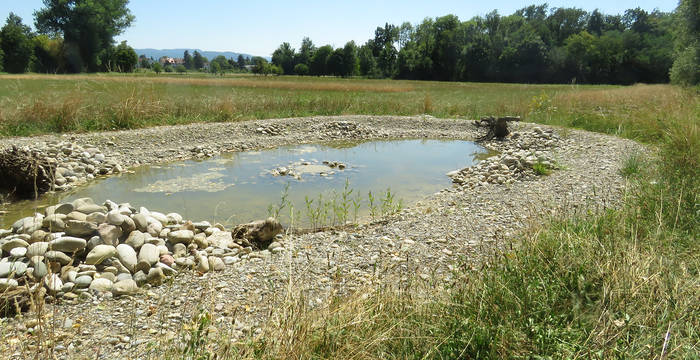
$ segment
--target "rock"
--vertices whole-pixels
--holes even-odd
[[[96,212],[107,212],[107,209],[103,206],[95,204],[88,204],[76,208],[76,211],[87,215]]]
[[[188,230],[176,230],[178,231],[173,231],[168,234],[168,239],[171,244],[179,244],[177,243],[190,244],[195,236],[192,230]]]
[[[76,211],[72,211],[74,212],[69,213],[64,220],[65,221],[71,220],[82,221],[86,221],[87,217],[87,215]]]
[[[125,243],[129,245],[133,248],[136,249],[140,249],[143,244],[144,244],[146,239],[146,235],[142,232],[138,230],[136,230],[131,232],[125,241]]]
[[[76,287],[81,288],[88,288],[93,280],[94,279],[90,276],[86,275],[78,276],[75,280]]]
[[[166,215],[166,219],[168,220],[168,224],[178,224],[182,222],[183,221],[183,217],[179,214],[175,213],[170,213]]]
[[[130,273],[118,273],[116,277],[116,282],[118,282],[124,280],[133,280],[133,279]]]
[[[103,272],[101,273],[97,273],[94,278],[96,279],[100,278],[109,279],[112,283],[116,282],[116,276],[114,273],[108,272]]]
[[[66,204],[61,204],[56,207],[54,211],[54,214],[61,214],[66,215],[74,211],[74,206],[70,203],[64,203]]]
[[[116,247],[109,245],[101,244],[103,245],[98,245],[90,251],[86,257],[85,263],[89,265],[94,265],[102,263],[105,260],[109,258],[117,255]]]
[[[146,215],[140,213],[132,216],[131,218],[134,222],[137,230],[142,231],[140,232],[145,232],[147,231],[148,221]]]
[[[115,246],[119,243],[119,239],[122,234],[121,228],[110,224],[103,223],[99,225],[97,229],[98,233],[104,244]]]
[[[138,262],[146,262],[151,266],[158,262],[160,257],[160,253],[159,252],[158,247],[152,244],[146,243],[141,248],[138,254]]]
[[[121,226],[124,222],[125,220],[125,216],[120,213],[116,209],[108,212],[106,218],[106,222],[111,225],[117,226]]]
[[[162,284],[162,283],[165,278],[163,271],[160,267],[155,267],[150,269],[146,278],[147,282],[151,284],[152,285],[158,285]]]
[[[31,262],[34,268],[33,277],[36,279],[40,279],[47,275],[48,273],[48,269],[47,265],[43,262],[43,257],[35,257],[36,260],[32,261]]]
[[[129,271],[133,273],[136,265],[138,261],[136,251],[130,245],[126,244],[120,244],[116,247],[117,255],[118,259]]]
[[[234,244],[233,238],[230,232],[222,231],[218,231],[220,232],[215,232],[207,238],[208,244],[217,248],[226,249],[230,249],[235,247],[235,242]]]
[[[71,258],[67,255],[64,253],[60,251],[56,251],[50,250],[52,251],[47,251],[44,255],[45,259],[51,262],[56,262],[62,265],[66,265],[71,262]]]
[[[106,222],[106,214],[105,214],[101,212],[95,212],[86,216],[86,220],[85,221],[91,222],[97,224],[101,224]]]
[[[66,235],[70,236],[79,237],[85,237],[90,236],[97,231],[97,225],[93,223],[87,221],[73,220],[67,220],[65,230]]]
[[[126,279],[117,282],[113,284],[112,290],[113,294],[117,296],[128,295],[135,294],[138,290],[138,285],[134,280],[130,279]]]
[[[186,245],[185,245],[181,243],[173,245],[173,257],[176,258],[183,257],[187,256],[187,249]]]
[[[0,247],[3,251],[10,252],[12,249],[20,247],[25,248],[29,246],[29,243],[19,238],[14,238],[10,240],[9,240],[4,243]]]
[[[63,286],[63,282],[58,274],[52,274],[44,278],[44,284],[49,292],[52,293],[60,292]]]
[[[45,217],[42,222],[42,227],[47,229],[52,232],[59,232],[64,230],[66,226],[64,220],[66,219],[66,215],[57,213]]]
[[[72,205],[74,209],[76,209],[82,206],[89,205],[93,205],[95,204],[93,200],[90,198],[86,197],[84,198],[80,198],[75,200],[70,204]]]
[[[160,233],[162,230],[162,225],[158,222],[157,221],[153,223],[149,223],[146,230],[148,234],[154,237],[158,237]]]
[[[236,256],[225,256],[223,259],[223,260],[226,265],[230,265],[235,263],[239,261],[240,259]]]
[[[111,291],[113,287],[113,283],[111,280],[104,278],[96,278],[90,283],[89,288],[91,290],[102,292],[109,292]]]
[[[27,264],[17,261],[12,262],[4,262],[0,263],[0,278],[17,277],[24,275],[28,268]]]
[[[215,271],[220,271],[224,270],[225,266],[225,265],[222,259],[218,257],[213,256],[209,256],[211,257],[208,257],[209,265],[210,268]]]
[[[147,275],[142,271],[137,271],[133,276],[133,280],[136,282],[138,286],[141,286],[147,282]]]
[[[25,247],[16,247],[12,249],[9,251],[11,257],[20,258],[25,256],[27,252],[27,248]]]
[[[194,257],[196,258],[197,266],[196,270],[201,273],[205,273],[209,272],[210,269],[208,257],[200,254],[198,254]]]
[[[176,270],[165,264],[160,262],[158,262],[155,266],[162,269],[164,274],[167,276],[169,276],[174,275],[178,273]]]
[[[161,255],[159,261],[164,264],[170,267],[172,267],[174,263],[175,265],[175,260],[172,255],[167,254],[163,254],[165,255]]]
[[[81,250],[85,248],[87,244],[86,240],[80,238],[68,236],[65,236],[49,242],[49,249],[51,250],[64,252],[69,253],[73,253]]]
[[[237,225],[232,231],[232,237],[235,239],[239,239],[243,240],[246,246],[249,244],[261,249],[265,249],[272,241],[276,235],[282,232],[283,228],[281,224],[275,219],[270,217],[265,220],[260,220],[245,224]]]
[[[124,216],[124,221],[121,225],[121,229],[123,234],[129,234],[135,230],[136,230],[136,226],[134,221],[129,217],[128,216]]]
[[[31,244],[37,242],[51,241],[51,234],[46,232],[42,230],[37,230],[31,234],[31,237],[29,241],[28,240],[29,244]]]
[[[14,279],[0,278],[0,293],[5,291],[7,290],[11,290],[17,287],[18,286],[18,282]]]
[[[166,226],[168,223],[168,221],[167,216],[159,212],[151,211],[150,214],[151,217],[159,222],[162,226]]]
[[[29,245],[27,248],[26,256],[30,258],[31,258],[35,256],[43,256],[48,250],[49,246],[49,242],[36,242],[34,243]]]

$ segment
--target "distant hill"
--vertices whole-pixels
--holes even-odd
[[[243,55],[245,57],[253,57],[254,55],[247,54],[243,53],[239,53],[227,51],[205,51],[198,49],[152,49],[135,49],[135,51],[139,56],[144,54],[147,58],[151,58],[157,59],[164,56],[175,58],[182,58],[185,50],[189,50],[190,54],[193,54],[195,50],[196,50],[208,59],[210,60],[220,55],[222,55],[228,59],[230,58],[237,59],[239,54]],[[266,57],[268,60],[270,59]]]

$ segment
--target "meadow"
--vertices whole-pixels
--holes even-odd
[[[171,358],[215,358],[230,358],[302,359],[329,358],[374,359],[378,358],[499,359],[503,358],[690,359],[700,356],[700,225],[700,135],[698,128],[700,101],[699,90],[668,85],[598,86],[452,83],[351,79],[284,77],[128,76],[100,75],[51,76],[0,76],[0,134],[5,135],[30,135],[43,133],[138,128],[156,125],[298,116],[357,114],[400,115],[429,114],[437,117],[474,118],[490,115],[520,115],[527,121],[585,129],[634,139],[647,144],[653,155],[629,154],[620,174],[631,184],[621,206],[572,216],[545,218],[511,240],[506,251],[485,255],[480,268],[456,266],[454,283],[398,287],[387,284],[335,299],[327,309],[309,311],[302,295],[292,292],[261,335],[231,345],[225,337],[212,338],[204,332],[211,318],[205,311],[181,332],[187,347],[167,347],[162,350]]]
[[[154,76],[106,74],[84,75],[27,75],[0,75],[0,135],[19,136],[59,132],[77,132],[141,128],[150,126],[205,122],[221,122],[271,118],[350,114],[401,115],[429,114],[433,116],[475,119],[490,115],[518,115],[529,121],[577,127],[651,141],[669,119],[698,111],[697,95],[669,85],[639,85],[628,87],[585,85],[535,85],[480,83],[457,83],[283,76],[277,77],[237,75],[222,77],[203,74]],[[640,122],[646,130],[640,130]]]

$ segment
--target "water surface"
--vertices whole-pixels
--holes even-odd
[[[378,198],[389,189],[395,196],[395,202],[401,199],[405,204],[409,204],[450,185],[446,172],[475,164],[479,155],[487,152],[483,147],[467,141],[415,140],[398,140],[357,143],[316,144],[280,147],[272,150],[232,153],[201,161],[189,160],[164,165],[135,168],[133,172],[98,180],[69,192],[46,196],[37,201],[24,201],[2,206],[7,213],[0,217],[0,225],[5,228],[19,217],[31,215],[33,211],[55,203],[69,201],[83,197],[90,197],[99,202],[110,199],[119,203],[124,202],[165,213],[176,212],[193,221],[204,220],[230,225],[267,217],[269,206],[280,202],[282,192],[287,188],[288,200],[305,220],[305,197],[317,200],[320,193],[326,201],[341,194],[347,181],[354,197],[359,193],[362,204],[361,216],[367,214],[368,192],[372,192]],[[295,171],[300,176],[272,176],[271,171],[283,167]],[[343,163],[346,169],[331,168],[323,161]],[[282,211],[286,217],[290,214],[287,208]]]

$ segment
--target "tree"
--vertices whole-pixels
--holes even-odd
[[[272,63],[276,65],[281,67],[285,74],[290,74],[293,72],[295,52],[293,48],[291,48],[290,43],[284,42],[273,52],[272,59]]]
[[[188,50],[185,50],[183,55],[184,65],[186,69],[191,70],[194,68],[194,65],[192,56],[190,55]]]
[[[296,65],[295,66],[293,70],[293,71],[295,74],[304,76],[309,74],[309,67],[305,64],[301,63]]]
[[[345,77],[354,75],[356,73],[357,65],[357,47],[354,41],[349,41],[351,42],[346,43],[342,50],[342,59],[341,76]]]
[[[206,57],[202,56],[196,49],[194,52],[193,61],[193,65],[195,70],[198,70],[204,67],[204,65],[207,61]]]
[[[316,49],[312,41],[307,37],[303,37],[299,52],[294,55],[294,64],[304,64],[310,67],[311,61],[312,58]]]
[[[677,12],[680,23],[676,36],[676,40],[674,61],[670,71],[670,75],[671,81],[677,84],[690,85],[695,85],[700,84],[700,0],[681,0],[678,7]]]
[[[122,41],[116,48],[114,52],[114,62],[116,66],[117,71],[122,72],[133,72],[134,68],[135,68],[138,61],[138,57],[135,51],[132,47],[128,46],[126,41]]]
[[[181,64],[175,67],[175,71],[180,74],[182,74],[186,72],[187,70],[185,66]],[[168,68],[170,68],[169,66]],[[167,69],[166,70],[167,72]]]
[[[223,73],[221,66],[219,63],[219,62],[212,61],[210,64],[210,68],[209,69],[210,73],[214,74]]]
[[[327,74],[338,76],[343,76],[343,49],[339,48],[333,51],[328,58],[327,63]]]
[[[4,56],[4,70],[11,73],[22,73],[26,71],[33,53],[33,47],[32,36],[30,28],[22,23],[22,19],[13,13],[10,13],[6,21],[6,23],[0,31],[0,42]]]
[[[237,60],[237,65],[239,69],[245,69],[246,63],[244,56],[241,54],[239,54]]]
[[[139,55],[139,67],[145,69],[151,68],[151,64],[149,60],[145,55],[141,55],[140,57]]]
[[[129,0],[103,0],[99,1],[87,0],[43,0],[44,7],[34,13],[36,26],[39,31],[46,34],[62,33],[65,44],[68,70],[72,72],[79,72],[85,70],[93,72],[98,70],[100,53],[109,49],[114,44],[114,37],[122,33],[126,28],[130,26],[134,18],[127,6]]]
[[[254,62],[253,73],[266,75],[269,73],[270,69],[268,61],[262,57],[256,56],[257,57],[253,57],[252,61]]]
[[[329,74],[327,64],[328,60],[333,52],[333,48],[329,45],[325,45],[317,49],[311,59],[310,66],[310,73],[317,76],[325,75]]]
[[[159,62],[155,62],[152,67],[153,71],[157,74],[161,73],[164,70]]]

